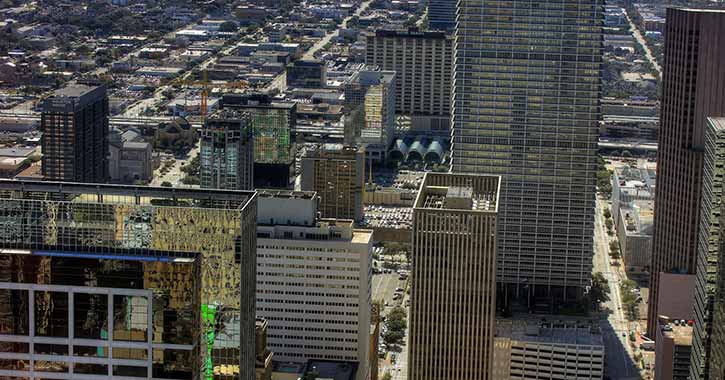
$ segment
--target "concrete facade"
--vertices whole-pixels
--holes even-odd
[[[261,201],[259,205],[257,236],[257,315],[269,321],[268,343],[275,356],[275,360],[300,363],[313,359],[356,361],[359,365],[356,380],[369,379],[369,352],[371,316],[372,231],[353,229],[352,220],[318,219],[316,210],[317,196],[314,192],[296,192],[263,190],[258,193]],[[279,209],[284,209],[290,217],[278,220]],[[276,203],[276,199],[283,199],[284,203]]]
[[[421,185],[413,212],[412,266],[415,272],[412,277],[409,338],[408,380],[488,380],[493,378],[496,292],[495,274],[496,264],[496,224],[500,178],[495,176],[427,173]]]

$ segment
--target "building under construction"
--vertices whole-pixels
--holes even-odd
[[[249,113],[252,121],[254,138],[254,188],[266,187],[279,188],[288,188],[294,168],[294,155],[295,149],[291,136],[291,131],[296,122],[296,103],[274,102],[269,96],[261,94],[227,94],[222,97],[222,108],[231,108],[243,110]]]

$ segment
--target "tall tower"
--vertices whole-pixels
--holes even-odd
[[[590,283],[593,260],[593,241],[596,164],[601,91],[603,0],[562,1],[484,0],[459,0],[458,5],[458,21],[455,34],[452,124],[452,171],[458,173],[488,173],[502,176],[501,203],[499,211],[498,252],[498,281],[503,283],[502,294],[508,299],[515,296],[527,303],[537,298],[576,299],[582,296],[584,287]]]
[[[426,173],[414,205],[413,220],[412,261],[415,272],[412,280],[409,351],[409,380],[492,380],[495,325],[496,271],[496,228],[500,181],[500,177],[479,175]]]
[[[721,37],[725,32],[725,12],[669,8],[667,14],[663,82],[658,149],[653,246],[650,273],[650,285],[648,319],[648,334],[654,337],[656,330],[659,278],[660,272],[672,272],[694,274],[698,266],[707,264],[697,262],[697,251],[702,194],[702,173],[706,118],[710,116],[723,116],[725,111],[725,75],[720,64],[725,57],[725,41]],[[711,301],[701,297],[705,295],[708,291],[695,298],[695,314],[702,318],[696,329],[694,340],[703,340],[709,329]],[[703,346],[697,347],[693,347],[696,356],[704,355]],[[706,284],[698,281],[695,288],[706,289]]]
[[[253,190],[254,152],[253,134],[251,118],[247,112],[231,109],[223,109],[215,112],[206,119],[201,133],[200,156],[200,180],[202,188],[209,188],[233,190]]]
[[[109,154],[108,137],[109,132],[108,117],[108,99],[105,87],[80,84],[72,84],[57,91],[43,103],[43,110],[41,116],[42,174],[45,180],[96,183],[105,183],[108,179],[108,158]]]

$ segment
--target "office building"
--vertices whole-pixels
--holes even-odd
[[[456,26],[456,12],[457,0],[430,0],[428,6],[428,18],[429,28],[435,30],[453,31]]]
[[[254,134],[254,188],[289,188],[290,179],[294,172],[294,165],[295,147],[291,137],[292,130],[296,124],[296,103],[278,102],[266,95],[260,94],[225,94],[222,99],[222,108],[231,108],[241,110],[251,114]]]
[[[252,190],[254,183],[254,145],[252,119],[249,113],[236,109],[227,108],[216,111],[206,118],[201,132],[200,153],[200,182],[202,188],[209,188],[235,190]]]
[[[255,342],[256,194],[252,192],[156,188],[131,186],[28,181],[0,181],[0,228],[3,232],[0,236],[0,326],[4,351],[18,360],[3,361],[2,378],[57,378],[59,368],[72,378],[82,373],[93,379],[103,375],[128,378],[174,378],[255,379]]]
[[[109,154],[108,139],[109,128],[108,119],[108,99],[105,87],[79,84],[69,85],[57,91],[43,102],[41,118],[42,174],[45,180],[96,183],[105,183],[108,179],[108,158]]]
[[[670,320],[666,318],[658,318],[657,334],[655,346],[655,379],[660,380],[688,380],[689,378],[691,352],[693,339],[692,332],[692,327],[687,325],[684,321]]]
[[[500,177],[491,176],[433,173],[426,173],[414,204],[413,215],[412,266],[416,270],[412,280],[408,346],[409,380],[492,380],[495,327],[496,285],[495,277],[496,257],[496,225]]]
[[[256,380],[271,380],[272,374],[272,363],[273,353],[268,349],[267,340],[268,321],[257,317],[255,325],[255,345],[256,359],[255,364],[256,376]]]
[[[287,87],[294,88],[322,88],[326,87],[327,78],[326,77],[327,68],[326,63],[318,60],[298,60],[287,65],[286,70],[286,81]]]
[[[355,73],[344,83],[345,107],[351,111],[361,107],[364,113],[364,122],[354,133],[357,143],[365,147],[365,153],[368,160],[379,162],[385,159],[387,149],[391,145],[395,130],[395,115],[396,111],[395,100],[395,91],[396,73],[392,71],[361,70]]]
[[[723,173],[723,165],[725,161],[725,118],[708,118],[705,133],[702,179],[702,193],[701,214],[698,241],[698,260],[695,283],[693,340],[690,377],[694,380],[705,379],[725,379],[725,330],[718,325],[725,323],[725,303],[722,292],[723,276],[721,254],[722,223]]]
[[[354,146],[345,146],[341,144],[324,144],[314,147],[308,147],[302,158],[302,171],[301,188],[305,191],[316,191],[320,199],[320,211],[323,218],[352,219],[358,222],[362,221],[363,215],[363,190],[365,175],[364,151]]]
[[[318,218],[317,195],[313,192],[295,192],[279,190],[259,190],[257,241],[257,315],[269,321],[268,343],[277,361],[303,363],[310,359],[356,361],[359,365],[358,380],[365,380],[369,372],[369,353],[371,298],[372,231],[355,229],[352,220]]]
[[[725,12],[688,9],[667,8],[667,17],[663,79],[657,164],[657,190],[656,194],[652,262],[650,274],[650,287],[647,331],[650,336],[655,336],[659,301],[658,283],[660,272],[695,274],[698,266],[697,252],[701,206],[703,158],[706,118],[713,116],[725,116],[725,75],[720,64],[725,47],[725,41],[721,37],[725,32]],[[705,316],[703,320],[708,325],[710,318],[710,301],[705,299],[696,300],[696,307]],[[696,350],[698,358],[705,354],[696,342]],[[701,341],[703,337],[697,335],[695,341]]]
[[[420,32],[411,29],[407,31],[377,30],[366,35],[366,64],[396,73],[395,90],[396,113],[410,116],[413,129],[448,132],[450,124],[452,70],[453,54],[453,35],[432,31]],[[449,1],[452,5],[455,9],[455,1]],[[430,6],[429,11],[433,7],[434,1]]]
[[[504,285],[501,293],[507,301],[516,298],[524,302],[547,302],[553,305],[553,299],[576,300],[583,296],[584,288],[590,283],[592,270],[595,193],[595,178],[601,90],[603,0],[531,2],[527,1],[461,0],[458,4],[458,18],[454,56],[452,136],[452,172],[477,172],[503,176],[498,237],[498,280]]]
[[[497,334],[495,340],[494,367],[494,380],[522,380],[577,379],[602,380],[604,375],[605,351],[601,327],[589,321],[583,320],[561,320],[549,321],[538,319],[504,319],[496,322]]]

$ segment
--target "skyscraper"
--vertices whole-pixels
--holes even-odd
[[[409,380],[492,380],[495,327],[496,285],[496,229],[500,182],[500,177],[492,176],[455,174],[427,173],[414,203],[413,218],[412,264],[416,271],[412,277],[409,341]]]
[[[654,338],[657,326],[659,294],[658,289],[660,272],[672,272],[694,274],[698,265],[697,252],[701,208],[703,155],[706,123],[706,117],[725,115],[725,74],[721,66],[722,58],[725,53],[725,41],[721,37],[725,31],[725,12],[669,8],[667,14],[665,49],[657,165],[657,190],[655,198],[655,212],[648,315],[648,334]],[[709,300],[696,299],[696,314],[701,313],[705,324],[709,319]],[[704,326],[704,330],[696,332],[695,340],[703,340],[702,333],[710,329]],[[701,347],[693,347],[697,355],[702,355]],[[700,283],[696,287],[703,288],[706,284]]]
[[[302,159],[302,173],[301,186],[303,191],[316,191],[320,198],[320,211],[325,218],[350,219],[360,222],[363,217],[363,189],[365,177],[364,150],[351,146],[344,146],[340,144],[324,144],[313,148],[309,146]]]
[[[725,280],[721,275],[721,265],[725,264],[720,260],[721,250],[721,240],[723,232],[722,211],[723,185],[723,165],[725,161],[725,118],[708,118],[705,133],[702,178],[701,212],[697,250],[697,268],[696,272],[692,356],[690,360],[690,378],[694,380],[713,378],[724,379],[725,371],[725,330],[717,325],[725,322],[725,296],[719,283]]]
[[[452,31],[456,25],[456,6],[457,0],[429,0],[428,11],[429,29]]]
[[[109,130],[108,119],[108,99],[105,87],[80,84],[72,84],[57,91],[43,102],[43,110],[41,116],[42,174],[45,180],[60,181],[103,183],[108,180],[108,158],[109,154],[108,139]]]
[[[201,132],[200,155],[200,180],[202,188],[208,188],[234,190],[253,190],[254,170],[254,146],[252,120],[249,113],[233,109],[220,109],[207,117]]]
[[[523,300],[539,297],[577,299],[590,282],[592,269],[596,163],[601,91],[603,0],[530,2],[521,0],[459,0],[454,56],[452,139],[452,172],[489,173],[502,176],[501,202],[499,213],[497,279],[505,285],[502,293],[507,299],[518,296]]]
[[[291,137],[291,131],[296,123],[296,104],[289,102],[277,102],[267,95],[256,93],[252,94],[225,94],[222,98],[222,108],[232,108],[245,111],[251,114],[254,133],[254,188],[287,188],[290,183],[290,178],[294,171],[294,165],[295,147]]]
[[[157,377],[255,380],[256,220],[256,194],[252,192],[68,183],[64,182],[0,181],[0,231],[0,332],[14,336],[2,338],[3,342],[16,342],[17,369],[27,371],[26,363],[34,363],[35,377],[54,377],[44,373],[67,367],[73,373],[74,363],[99,364],[85,367],[89,376],[106,375],[148,378]],[[4,372],[0,368],[0,379],[18,375]],[[40,342],[54,342],[41,349]]]

